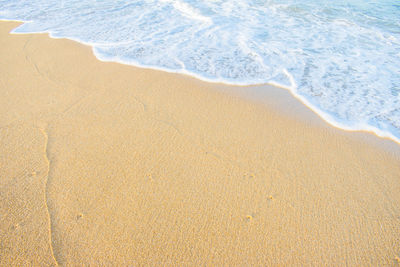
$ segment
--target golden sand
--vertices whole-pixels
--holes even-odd
[[[189,266],[210,265],[248,266],[253,265],[339,265],[362,266],[399,264],[400,248],[400,158],[395,144],[391,152],[359,137],[367,134],[348,133],[323,124],[318,118],[300,119],[271,105],[247,99],[222,89],[222,85],[204,83],[189,77],[97,61],[89,48],[71,41],[52,39],[43,34],[31,35],[9,35],[9,31],[19,24],[15,22],[0,22],[0,265],[93,265],[185,265]],[[285,92],[288,106],[301,106]],[[385,143],[370,135],[378,143]]]

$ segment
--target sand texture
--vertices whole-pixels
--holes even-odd
[[[56,265],[67,266],[136,266],[140,265],[219,266],[278,266],[289,265],[369,266],[398,265],[400,260],[400,156],[365,141],[357,135],[297,118],[270,106],[243,98],[219,89],[222,85],[209,84],[184,76],[99,61],[93,56],[91,49],[72,41],[51,39],[46,34],[26,35],[10,35],[9,31],[19,24],[15,22],[0,22],[0,266]]]

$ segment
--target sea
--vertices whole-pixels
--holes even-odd
[[[153,0],[0,0],[0,19],[26,22],[11,32],[16,33],[49,33],[52,38],[67,38],[91,46],[96,57],[102,61],[110,61],[190,75],[206,81],[238,85],[250,85],[271,84],[286,88],[296,97],[329,123],[344,130],[366,130],[400,143],[400,0]]]

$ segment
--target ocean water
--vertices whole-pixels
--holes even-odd
[[[400,143],[400,2],[396,0],[230,0],[124,0],[0,0],[0,19],[19,20],[27,22],[14,30],[13,33],[25,33],[48,32],[54,38],[69,38],[91,46],[96,56],[102,61],[113,61],[192,75],[204,80],[244,85],[270,83],[290,89],[293,94],[331,124],[344,129],[374,131],[378,136],[388,137]]]

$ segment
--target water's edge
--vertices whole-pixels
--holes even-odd
[[[288,87],[277,83],[271,82],[265,84],[284,90],[288,90],[291,94],[291,95],[325,122],[334,127],[349,132],[366,132],[374,135],[380,138],[392,140],[395,144],[400,146],[400,139],[389,132],[382,131],[382,130],[367,124],[362,124],[352,127],[347,126],[339,122],[332,116],[318,108],[317,106],[312,104],[310,100],[303,96],[297,93],[296,84],[292,77],[288,74],[291,79],[292,86]],[[29,23],[29,21],[25,21],[10,19],[0,19],[0,21],[11,21],[20,23],[22,24],[10,31],[10,34],[47,34],[50,38],[57,39],[67,39],[82,44],[91,48],[92,52],[97,59],[102,62],[112,62],[145,69],[151,69],[171,73],[186,75],[205,82],[238,87],[246,86],[260,86],[263,84],[248,84],[234,83],[224,80],[218,80],[208,79],[194,73],[187,71],[175,71],[160,67],[143,65],[136,62],[125,62],[121,60],[107,60],[101,57],[100,53],[96,53],[95,47],[91,44],[75,38],[54,36],[51,31],[37,32],[15,32],[16,29],[25,23]]]

